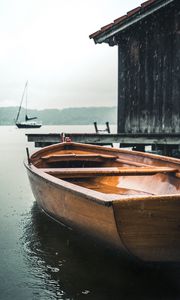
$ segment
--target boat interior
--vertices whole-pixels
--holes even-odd
[[[114,196],[127,196],[148,195],[178,194],[180,190],[180,186],[179,173],[180,165],[168,160],[167,161],[156,158],[154,159],[143,154],[133,153],[129,151],[110,151],[100,149],[100,147],[88,148],[87,146],[81,149],[76,146],[69,145],[69,147],[62,148],[54,147],[56,148],[49,147],[49,150],[41,150],[34,156],[32,155],[31,160],[33,164],[44,172],[50,175],[85,188]]]

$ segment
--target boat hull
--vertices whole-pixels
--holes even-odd
[[[56,220],[78,231],[88,234],[114,248],[133,257],[146,262],[180,262],[180,160],[141,153],[100,147],[96,146],[71,143],[62,143],[62,144],[50,146],[38,151],[31,156],[30,163],[25,163],[34,196],[39,206],[50,216]],[[100,168],[92,168],[91,164],[100,164]],[[83,168],[76,168],[75,164],[80,165],[83,160]],[[88,168],[84,166],[91,158],[91,162]],[[69,158],[68,167],[64,166]]]
[[[63,182],[57,185],[56,183],[36,174],[32,169],[27,166],[27,170],[30,183],[34,196],[40,208],[57,221],[60,222],[69,227],[77,230],[96,238],[110,246],[120,250],[123,254],[127,252],[119,236],[114,216],[113,207],[107,202],[98,201],[87,195],[83,195],[74,189],[72,184],[64,186]]]
[[[28,124],[16,123],[16,125],[19,129],[30,128],[39,128],[43,125],[39,124]]]
[[[119,235],[127,249],[135,256],[144,261],[161,262],[180,262],[180,196],[153,196],[148,198],[130,199],[122,201],[115,201],[113,204],[115,217]]]

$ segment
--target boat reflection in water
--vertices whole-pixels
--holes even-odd
[[[99,243],[97,245],[93,240],[81,235],[77,235],[71,230],[58,224],[50,219],[40,211],[35,202],[31,211],[31,215],[24,228],[24,234],[22,238],[25,259],[31,272],[29,284],[33,288],[34,294],[37,299],[53,299],[121,299],[158,299],[177,299],[180,294],[179,283],[180,271],[177,267],[170,270],[155,267],[151,268],[137,264],[125,259],[118,253],[106,248]]]

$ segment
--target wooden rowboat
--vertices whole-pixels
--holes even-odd
[[[109,245],[144,261],[161,262],[180,262],[180,160],[167,157],[127,150],[66,142],[46,147],[36,152],[29,158],[29,162],[25,163],[33,193],[40,207],[50,216],[56,220],[72,228],[85,232]]]

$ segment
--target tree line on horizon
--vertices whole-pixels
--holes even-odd
[[[92,122],[96,122],[99,124],[103,124],[108,121],[111,124],[116,124],[117,120],[117,107],[76,107],[75,108],[55,109],[45,109],[41,110],[29,109],[28,112],[28,116],[37,116],[38,120],[42,121],[43,125],[88,125],[94,123]],[[18,110],[18,107],[0,107],[0,125],[13,125],[15,121]],[[25,110],[22,106],[19,121],[24,121]]]

